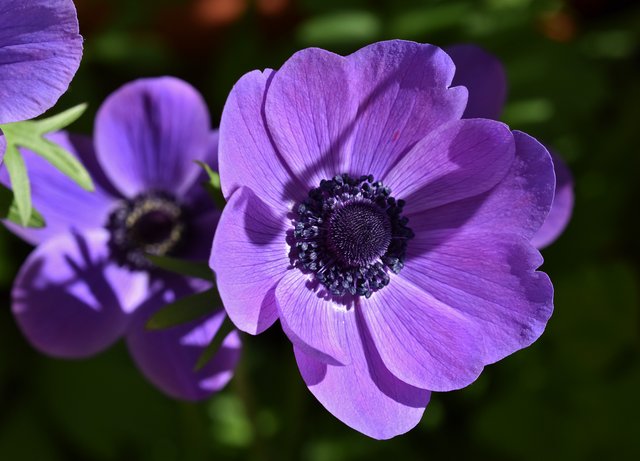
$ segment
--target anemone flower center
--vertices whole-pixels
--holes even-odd
[[[325,286],[332,295],[339,296],[351,295],[368,297],[390,283],[389,271],[397,274],[403,268],[407,244],[414,234],[407,225],[408,219],[401,215],[405,201],[395,199],[388,188],[371,176],[354,177],[344,174],[329,180],[322,180],[319,187],[312,189],[305,200],[297,206],[294,214],[291,256],[296,266],[304,273],[313,274],[316,280]]]
[[[161,256],[172,254],[183,243],[186,229],[185,210],[172,195],[162,192],[151,192],[136,196],[132,199],[123,201],[110,215],[106,227],[110,232],[109,246],[114,258],[120,265],[129,267],[133,269],[149,269],[153,267],[146,257],[147,254]]]

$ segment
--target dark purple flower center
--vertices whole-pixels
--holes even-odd
[[[110,232],[109,245],[112,255],[118,264],[134,269],[145,270],[153,267],[146,257],[147,254],[161,256],[173,254],[181,245],[184,241],[187,228],[187,223],[185,210],[171,194],[160,192],[149,192],[124,201],[110,214],[106,227]]]
[[[393,199],[389,189],[371,176],[363,176],[356,179],[344,173],[329,180],[322,180],[320,186],[311,190],[304,202],[298,205],[294,219],[293,241],[291,255],[296,266],[305,273],[310,273],[335,296],[356,295],[368,297],[388,284],[390,280],[388,270],[398,274],[404,265],[407,242],[415,235],[407,225],[408,219],[400,215],[405,201]]]

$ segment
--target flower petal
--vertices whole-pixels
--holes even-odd
[[[273,324],[277,318],[275,295],[276,286],[290,265],[286,240],[285,216],[274,216],[273,211],[248,188],[241,188],[233,194],[224,209],[214,237],[210,261],[211,268],[216,272],[217,284],[224,306],[230,318],[239,329],[252,334],[258,334]]]
[[[115,92],[103,103],[96,117],[95,134],[97,156],[104,170],[113,183],[125,196],[130,197],[148,190],[165,190],[181,195],[191,187],[202,170],[193,161],[207,159],[210,136],[210,122],[207,107],[202,97],[192,86],[181,80],[170,77],[141,79],[125,85]]]
[[[391,167],[417,142],[440,125],[461,118],[466,102],[466,88],[449,88],[454,74],[454,66],[448,55],[439,48],[431,45],[399,40],[392,40],[372,44],[348,56],[349,76],[359,107],[354,133],[353,150],[349,172],[354,176],[371,174],[378,179],[384,177]]]
[[[278,307],[280,321],[285,332],[297,348],[328,363],[337,364],[346,364],[350,360],[347,348],[347,324],[355,322],[353,307],[347,307],[335,302],[322,290],[315,290],[311,281],[296,268],[288,271],[277,286],[275,295]]]
[[[474,119],[452,122],[437,130],[419,142],[382,180],[396,198],[406,199],[405,214],[415,213],[486,192],[500,182],[512,166],[515,149],[514,137],[506,125],[492,120]]]
[[[171,277],[155,282],[162,285],[154,287],[154,294],[147,299],[134,314],[134,319],[127,334],[127,345],[138,367],[155,386],[171,397],[186,400],[200,400],[223,388],[231,378],[240,356],[241,344],[238,334],[234,331],[226,336],[221,347],[205,367],[198,371],[194,370],[199,358],[213,339],[226,317],[222,309],[207,318],[160,330],[147,330],[146,324],[153,314],[165,305],[181,297],[195,293],[194,288],[184,279],[177,277]]]
[[[8,222],[4,222],[11,231],[32,244],[38,244],[54,236],[74,230],[79,231],[104,227],[111,209],[118,199],[108,191],[109,185],[103,183],[100,170],[96,168],[95,157],[91,139],[85,136],[71,135],[65,132],[57,132],[47,136],[51,141],[59,145],[83,162],[94,179],[95,191],[90,192],[83,189],[40,156],[25,149],[21,149],[30,176],[33,206],[43,215],[47,226],[41,229],[27,228]],[[10,182],[7,172],[3,171],[0,175],[0,181],[8,186]]]
[[[381,358],[387,368],[400,380],[417,387],[434,391],[449,391],[467,386],[477,378],[483,368],[484,346],[480,332],[474,324],[461,313],[439,301],[429,293],[416,287],[401,277],[392,277],[390,285],[375,293],[370,299],[362,301],[362,313]]]
[[[556,179],[555,195],[548,216],[533,238],[531,243],[537,248],[543,248],[551,244],[562,234],[569,222],[572,214],[574,202],[573,182],[573,178],[569,169],[562,159],[556,153],[550,152],[553,162]]]
[[[453,84],[465,86],[469,92],[468,102],[463,117],[468,118],[480,118],[499,119],[506,99],[507,87],[507,79],[503,65],[496,57],[478,46],[469,44],[459,44],[445,48],[446,53],[450,56],[455,64],[456,69]]]
[[[274,72],[267,69],[265,72],[253,71],[243,76],[234,86],[228,98],[223,111],[220,127],[220,153],[219,162],[222,190],[227,200],[239,187],[249,187],[267,204],[276,210],[285,209],[289,201],[303,198],[308,188],[301,185],[276,152],[271,136],[267,130],[264,115],[265,94]]]
[[[62,234],[49,240],[37,247],[27,259],[16,278],[12,293],[13,303],[12,308],[18,324],[30,343],[41,352],[57,357],[76,358],[91,356],[107,348],[121,336],[129,322],[129,314],[146,295],[147,279],[145,274],[130,272],[117,266],[110,261],[107,247],[108,233],[101,228],[81,234]]]
[[[0,99],[0,124],[14,122],[36,117],[54,105],[60,96],[65,92],[79,65],[82,53],[82,38],[79,34],[75,7],[71,0],[23,0],[19,1],[4,1],[0,10]]]
[[[348,366],[330,365],[317,359],[298,348],[294,348],[296,359],[303,378],[310,390],[328,411],[350,427],[376,439],[387,439],[406,432],[414,427],[420,420],[430,397],[430,392],[410,386],[392,375],[383,363],[372,341],[361,316],[357,314],[357,321],[346,323],[347,350],[350,358]]]
[[[346,58],[317,48],[310,48],[295,53],[275,74],[266,94],[265,115],[269,132],[284,163],[291,171],[292,175],[303,183],[305,192],[318,185],[321,179],[331,178],[337,174],[346,171],[358,105],[349,83],[349,66]]]
[[[417,233],[432,232],[446,232],[450,237],[461,231],[470,230],[477,232],[514,233],[529,238],[533,237],[544,221],[549,211],[553,197],[555,180],[550,156],[545,147],[529,135],[515,131],[516,156],[510,170],[501,182],[489,191],[482,194],[412,215],[408,215],[410,227]]]
[[[475,330],[480,332],[485,345],[483,364],[495,362],[514,352],[531,344],[542,334],[553,309],[553,288],[547,275],[536,270],[542,262],[540,254],[531,245],[528,238],[514,234],[486,233],[469,229],[451,236],[447,231],[423,231],[415,229],[417,235],[408,248],[406,265],[399,276],[419,287],[441,303],[456,311],[470,322]]]

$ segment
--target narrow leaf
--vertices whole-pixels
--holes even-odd
[[[221,346],[224,340],[235,327],[226,315],[224,320],[211,342],[201,354],[194,368],[194,371],[199,371],[212,359],[216,352]]]
[[[213,277],[212,271],[206,263],[196,262],[179,259],[165,256],[158,256],[147,254],[146,257],[156,266],[162,269],[172,272],[187,276],[205,280],[212,281]]]
[[[88,106],[85,102],[62,112],[51,117],[39,120],[29,122],[36,126],[36,132],[41,135],[47,133],[60,130],[67,127],[80,118],[86,110]]]
[[[33,137],[20,139],[20,145],[36,153],[42,157],[61,172],[78,184],[79,186],[88,191],[93,191],[94,187],[93,182],[89,174],[82,164],[72,155],[60,146],[44,138],[39,138]]]
[[[220,177],[218,173],[213,171],[206,163],[199,161],[195,162],[204,169],[208,176],[209,180],[202,185],[207,191],[214,202],[220,209],[224,208],[226,202],[222,193],[221,188]]]
[[[32,209],[30,183],[27,173],[26,166],[22,157],[15,146],[8,143],[6,149],[4,160],[6,167],[10,177],[13,193],[18,215],[18,223],[24,226],[29,224],[32,213]]]
[[[147,323],[146,327],[152,330],[163,329],[182,324],[202,317],[212,312],[218,308],[220,303],[217,300],[217,295],[215,289],[212,289],[189,296],[183,297],[172,303],[166,306],[154,314]]]

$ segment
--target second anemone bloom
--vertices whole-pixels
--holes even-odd
[[[38,350],[55,357],[78,358],[94,355],[124,337],[136,364],[150,381],[171,397],[190,400],[205,398],[225,385],[231,377],[240,352],[240,341],[236,332],[229,333],[210,363],[199,371],[193,371],[198,359],[215,335],[226,317],[221,308],[206,318],[163,330],[151,331],[145,328],[147,321],[160,308],[178,298],[211,288],[211,283],[170,274],[154,268],[145,257],[146,253],[198,260],[207,254],[219,215],[202,186],[203,173],[196,160],[217,166],[217,132],[211,130],[208,111],[202,97],[189,84],[174,78],[141,79],[124,86],[109,97],[98,111],[93,139],[61,133],[53,134],[53,140],[78,156],[92,175],[97,187],[95,193],[86,192],[38,156],[29,152],[24,153],[32,182],[34,205],[46,219],[47,227],[43,229],[27,229],[8,223],[9,229],[37,247],[21,268],[13,287],[13,312],[23,333]]]
[[[345,57],[316,48],[295,53],[278,71],[249,72],[234,86],[223,112],[220,133],[220,172],[223,191],[228,200],[214,238],[211,261],[228,315],[240,329],[257,335],[278,320],[293,344],[301,375],[311,391],[327,409],[348,425],[372,437],[384,439],[409,431],[420,419],[433,391],[451,391],[471,384],[486,366],[534,342],[542,333],[553,309],[553,290],[549,277],[537,270],[543,259],[530,242],[548,214],[553,199],[555,182],[552,162],[546,149],[533,138],[492,119],[463,119],[468,96],[466,87],[451,87],[456,67],[447,53],[434,46],[402,41],[375,43]]]

